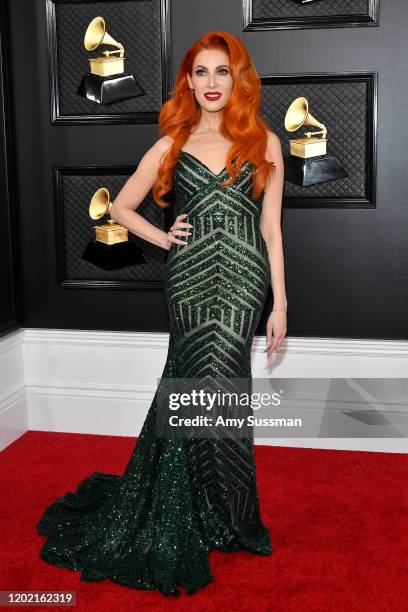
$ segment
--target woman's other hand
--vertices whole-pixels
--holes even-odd
[[[267,345],[265,351],[268,356],[274,351],[280,347],[283,341],[287,331],[287,315],[286,310],[272,310],[267,322]]]

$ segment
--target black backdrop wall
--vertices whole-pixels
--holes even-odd
[[[16,243],[15,204],[12,200],[12,193],[15,180],[13,176],[13,166],[12,133],[10,122],[11,113],[10,104],[10,92],[7,56],[8,44],[8,37],[6,13],[4,4],[0,4],[0,275],[2,286],[0,305],[0,337],[19,327],[19,283],[16,273],[17,260]]]
[[[206,31],[214,29],[226,30],[239,36],[248,47],[260,75],[294,75],[304,73],[378,72],[378,112],[376,184],[376,204],[374,208],[284,208],[282,228],[284,241],[288,303],[288,336],[408,339],[407,307],[408,301],[407,247],[408,223],[407,189],[408,185],[406,136],[408,84],[406,74],[408,12],[405,0],[381,1],[379,27],[319,28],[243,32],[242,2],[222,0],[174,0],[170,4],[168,67],[171,71],[170,84],[187,47]],[[53,167],[92,166],[135,167],[143,154],[159,136],[157,125],[151,118],[142,123],[122,124],[51,124],[50,112],[49,54],[44,0],[13,0],[8,2],[9,26],[8,59],[11,71],[14,128],[13,139],[16,151],[14,191],[18,225],[18,254],[23,308],[19,322],[24,327],[157,331],[168,331],[166,305],[162,288],[145,288],[118,284],[106,287],[93,283],[61,286],[58,271],[62,236],[57,232],[59,208],[53,186]],[[266,317],[273,303],[269,297],[257,333],[264,334]],[[2,259],[2,277],[7,287],[7,261]]]

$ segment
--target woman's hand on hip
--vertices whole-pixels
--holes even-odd
[[[171,243],[184,244],[188,244],[187,240],[182,240],[176,237],[176,235],[184,235],[186,236],[191,235],[191,231],[187,231],[180,228],[190,228],[194,226],[191,224],[181,220],[187,216],[187,213],[183,213],[178,215],[170,229],[167,233],[168,247]]]

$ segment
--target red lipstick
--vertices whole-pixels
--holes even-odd
[[[205,93],[204,95],[208,100],[213,101],[218,100],[221,96],[222,94],[219,92],[207,92],[209,93]]]

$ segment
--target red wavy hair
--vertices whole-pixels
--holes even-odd
[[[252,175],[253,194],[255,199],[259,198],[267,183],[271,169],[276,165],[265,160],[268,125],[260,115],[259,109],[261,98],[260,78],[245,46],[237,37],[225,31],[209,31],[189,48],[179,68],[171,98],[163,104],[159,118],[159,128],[162,135],[170,135],[174,141],[159,166],[157,178],[152,188],[153,197],[160,207],[166,208],[172,204],[161,198],[173,188],[173,172],[182,147],[187,140],[193,127],[199,122],[201,108],[195,97],[194,91],[189,88],[186,73],[192,74],[192,69],[195,56],[202,50],[215,48],[223,50],[229,57],[233,81],[233,88],[224,108],[220,128],[220,134],[233,143],[228,152],[226,166],[231,178],[221,182],[220,186],[228,186],[235,182],[243,164],[248,160],[255,166]],[[231,165],[235,158],[235,165]]]

